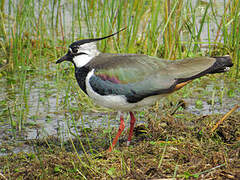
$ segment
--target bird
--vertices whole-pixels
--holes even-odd
[[[66,54],[56,61],[57,64],[66,61],[71,62],[75,68],[75,76],[78,84],[82,91],[88,95],[97,104],[120,112],[120,123],[118,131],[108,150],[110,152],[112,151],[125,127],[124,117],[124,113],[129,112],[130,116],[130,128],[127,143],[129,145],[133,135],[133,131],[136,120],[133,111],[139,108],[152,105],[160,99],[182,88],[193,80],[209,74],[222,73],[227,72],[233,65],[231,57],[229,55],[216,57],[204,57],[188,58],[180,60],[167,60],[142,54],[131,54],[103,53],[98,50],[96,42],[112,37],[123,30],[123,28],[119,31],[104,37],[78,40],[74,42],[70,45]]]

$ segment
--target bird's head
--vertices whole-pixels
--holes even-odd
[[[69,61],[73,63],[75,67],[79,68],[85,66],[89,61],[90,63],[91,59],[98,55],[100,53],[97,48],[96,43],[96,41],[102,40],[108,38],[117,34],[125,29],[125,28],[117,32],[107,36],[101,38],[89,39],[85,39],[73,42],[69,47],[67,54],[62,57],[56,61],[57,64],[62,62],[65,61]]]

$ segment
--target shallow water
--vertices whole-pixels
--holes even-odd
[[[75,97],[76,90],[71,89],[77,87],[75,80],[69,78],[69,81],[76,86],[72,87],[68,83],[61,79],[59,83],[56,77],[56,71],[58,71],[55,64],[53,62],[45,72],[39,72],[33,75],[26,70],[27,76],[23,82],[20,77],[21,72],[10,73],[0,78],[0,156],[1,155],[11,152],[28,151],[33,149],[29,146],[21,143],[21,146],[13,146],[8,150],[1,149],[4,144],[11,144],[24,142],[25,140],[43,138],[47,136],[55,136],[60,137],[64,140],[72,136],[69,131],[76,133],[74,126],[93,129],[101,127],[106,128],[117,127],[119,123],[119,118],[116,118],[116,113],[110,112],[98,112],[94,113],[90,111],[82,111],[80,117],[77,109],[79,101]],[[199,115],[203,115],[219,113],[224,114],[234,107],[234,105],[239,104],[240,100],[240,81],[236,82],[233,86],[231,82],[226,82],[222,81],[206,82],[209,84],[202,88],[195,82],[195,87],[190,85],[188,91],[192,92],[190,95],[182,97],[178,96],[178,100],[183,99],[186,103],[187,107],[184,111]],[[62,5],[64,10],[64,22],[66,36],[71,34],[71,26],[72,22],[71,13],[71,3],[66,3],[66,1],[62,1]],[[214,38],[217,30],[216,25],[210,23],[210,35],[208,35],[208,25],[204,24],[202,36],[201,38],[207,42],[208,36]],[[200,22],[205,6],[197,5],[200,1],[195,0],[193,4],[199,12],[198,20]],[[224,0],[219,0],[215,3],[218,8],[219,18],[223,10],[223,6]],[[144,116],[138,115],[138,123],[144,123]],[[199,99],[202,103],[200,108],[195,105]],[[79,37],[79,30],[76,28],[75,39]],[[36,2],[36,13],[40,5]],[[189,33],[184,37],[187,42]],[[6,13],[8,8],[8,2],[5,7]],[[231,88],[233,95],[228,93]],[[130,126],[126,122],[126,127]],[[82,31],[87,30],[83,27]]]
[[[54,76],[46,78],[42,76],[36,77],[26,79],[25,88],[27,88],[28,92],[24,94],[21,89],[18,83],[11,84],[8,80],[12,78],[4,79],[3,77],[0,81],[1,90],[0,91],[1,108],[0,121],[1,125],[0,132],[0,147],[7,143],[20,143],[26,140],[39,139],[49,136],[53,136],[60,137],[63,141],[73,136],[68,132],[77,133],[74,127],[88,128],[92,129],[99,128],[105,128],[118,127],[119,121],[116,113],[112,112],[80,112],[83,114],[78,118],[79,111],[70,113],[71,108],[77,108],[77,100],[74,98],[76,94],[71,94],[71,96],[66,96],[65,89],[59,90],[58,85]],[[200,84],[196,82],[189,86],[187,91],[192,92],[192,94],[182,98],[177,95],[179,100],[182,99],[186,102],[187,107],[184,111],[199,115],[203,115],[219,113],[223,114],[227,112],[240,102],[240,92],[238,88],[233,89],[234,97],[229,97],[226,90],[233,87],[222,80],[221,83],[214,81],[208,80],[207,84],[204,88],[200,87],[195,87]],[[21,144],[21,146],[13,146],[8,150],[6,151],[2,148],[0,155],[3,155],[10,152],[29,151],[33,148],[25,144]],[[144,116],[137,114],[138,123],[144,123]],[[21,131],[19,129],[18,123],[21,122],[19,115],[24,114],[22,122]],[[196,100],[201,100],[202,104],[200,108],[196,106]],[[219,97],[219,93],[223,91],[225,88],[225,92],[222,98]],[[162,100],[161,103],[168,103],[170,102]],[[239,82],[238,82],[233,84],[239,87]],[[22,104],[25,99],[27,106]],[[130,126],[126,121],[126,127]],[[72,82],[76,84],[75,80],[71,80]],[[12,125],[11,121],[16,123]],[[62,104],[67,101],[69,103]],[[10,119],[9,113],[11,113],[11,117]]]

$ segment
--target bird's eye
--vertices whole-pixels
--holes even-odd
[[[71,48],[73,53],[77,53],[78,51],[78,47],[75,47]]]

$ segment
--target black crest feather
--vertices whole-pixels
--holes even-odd
[[[82,40],[76,41],[70,45],[70,49],[71,48],[82,45],[82,44],[89,43],[105,39],[113,36],[117,34],[126,29],[126,27],[120,30],[119,31],[107,36],[99,38],[88,39],[84,39]]]

